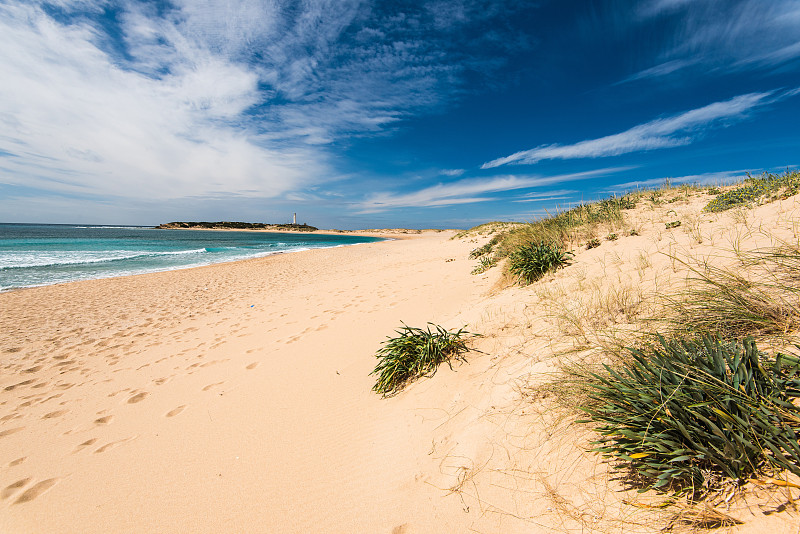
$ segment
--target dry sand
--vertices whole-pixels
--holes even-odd
[[[634,227],[640,232],[577,254],[572,265],[531,286],[500,289],[500,269],[475,277],[467,253],[489,239],[485,235],[451,240],[453,232],[427,232],[409,239],[290,254],[171,272],[65,284],[0,294],[0,532],[362,532],[374,533],[658,532],[673,513],[650,507],[654,497],[622,490],[600,458],[585,451],[593,435],[534,386],[547,380],[565,357],[594,357],[580,351],[602,332],[630,327],[650,309],[654,293],[683,283],[688,271],[675,257],[706,257],[737,246],[763,246],[775,238],[798,239],[800,203],[796,197],[747,212],[700,216],[705,199],[698,198],[631,212],[622,231]],[[417,381],[396,397],[384,400],[371,392],[374,352],[402,321],[416,327],[432,322],[483,334],[466,364],[442,367],[433,378]],[[727,511],[744,522],[741,531],[797,532],[798,519],[783,491],[731,499]],[[683,220],[683,227],[666,231],[664,222]]]

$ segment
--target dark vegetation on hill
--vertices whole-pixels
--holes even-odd
[[[281,224],[253,223],[240,222],[220,221],[218,222],[172,222],[159,225],[155,229],[231,229],[254,230],[283,230],[305,232],[310,232],[317,231],[318,228],[305,224],[291,224],[293,223]]]

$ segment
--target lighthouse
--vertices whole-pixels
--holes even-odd
[[[293,224],[296,225],[297,223],[296,213],[294,213],[293,216]]]

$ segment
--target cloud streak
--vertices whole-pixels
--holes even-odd
[[[495,197],[475,196],[514,190],[525,189],[610,175],[630,169],[630,167],[614,167],[584,172],[549,176],[524,176],[506,175],[483,179],[466,179],[451,183],[439,184],[409,193],[393,193],[385,192],[374,194],[357,206],[361,213],[375,213],[398,208],[443,206],[470,203],[483,202],[496,199]]]
[[[774,91],[759,93],[752,93],[738,96],[726,101],[718,102],[666,118],[661,118],[639,125],[620,133],[567,145],[551,144],[519,152],[484,163],[480,168],[487,169],[509,164],[534,164],[542,160],[561,159],[595,158],[613,156],[640,151],[646,151],[681,146],[690,144],[699,133],[712,128],[724,126],[744,119],[756,110],[780,99],[794,95],[793,91],[785,92],[776,96]]]
[[[800,57],[800,7],[795,0],[728,0],[722,3],[711,0],[650,0],[634,12],[633,25],[656,23],[670,16],[675,29],[661,45],[660,60],[656,65],[631,76],[624,81],[660,77],[697,64],[730,71],[748,70],[753,68],[772,69]]]
[[[482,52],[480,39],[469,41],[464,30],[501,14],[481,9],[481,1],[420,3],[398,13],[361,0],[254,1],[250,0],[175,1],[164,5],[133,0],[28,2],[12,1],[0,3],[0,67],[0,184],[32,188],[63,195],[95,195],[99,198],[173,198],[247,195],[272,198],[338,178],[330,145],[343,139],[385,133],[399,120],[452,99],[452,89],[460,86],[465,68],[492,70],[491,51]],[[446,13],[462,13],[447,25]]]

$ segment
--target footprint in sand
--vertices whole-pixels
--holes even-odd
[[[18,490],[28,484],[32,479],[29,477],[24,479],[19,480],[9,485],[0,492],[0,497],[4,500],[8,498],[14,494]]]
[[[181,405],[171,410],[165,414],[165,417],[173,417],[179,414],[186,409],[186,405]]]
[[[73,450],[73,454],[79,452],[85,448],[92,445],[98,441],[98,439],[96,438],[92,438],[80,444]]]
[[[127,402],[131,404],[136,403],[137,403],[143,400],[148,396],[148,392],[141,392],[129,398]]]
[[[112,414],[108,416],[105,416],[97,419],[93,422],[97,425],[105,425],[109,423],[113,418]]]
[[[9,467],[13,467],[22,463],[28,458],[26,457],[22,457],[10,462],[8,465]]]
[[[120,440],[108,443],[95,450],[94,453],[102,453],[134,439],[137,437],[135,436],[133,437],[127,438]]]
[[[57,478],[52,478],[39,482],[25,491],[13,504],[20,504],[34,500],[36,498],[54,486],[61,479]]]
[[[5,391],[11,391],[17,388],[17,387],[27,385],[32,383],[36,380],[32,379],[28,379],[30,380],[23,381],[16,384],[5,387]]]
[[[67,413],[68,413],[69,410],[59,410],[57,411],[49,412],[42,417],[42,419],[49,419],[59,417]]]
[[[246,366],[246,369],[249,370],[255,369],[259,364],[261,362],[254,362]]]
[[[216,386],[218,386],[224,384],[224,382],[220,382],[216,383],[210,384],[202,388],[202,391],[207,391],[212,388]]]
[[[17,428],[7,429],[9,430],[0,431],[0,438],[2,438],[20,431],[24,430],[25,427],[15,427]]]

